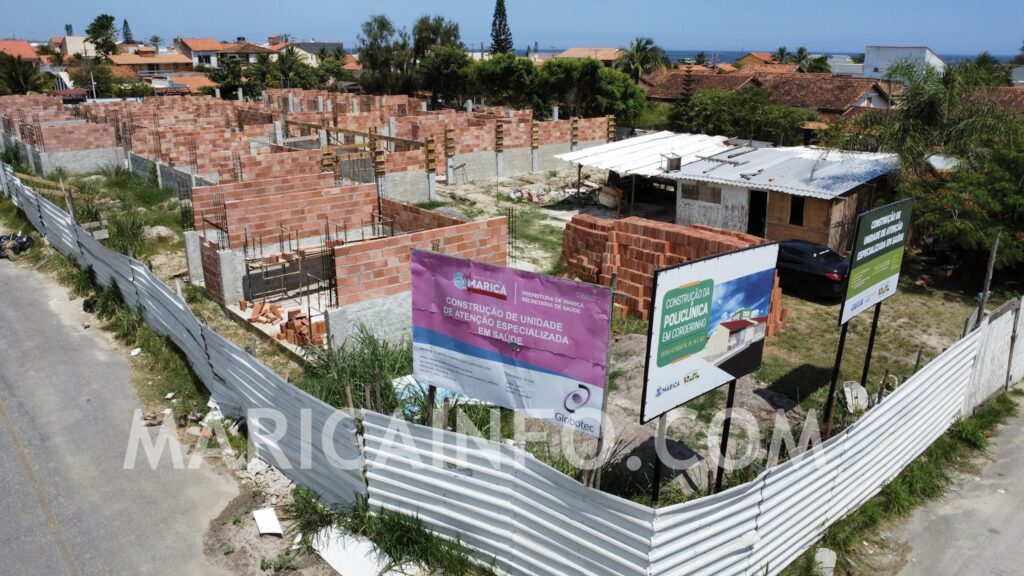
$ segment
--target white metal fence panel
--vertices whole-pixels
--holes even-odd
[[[764,480],[763,475],[754,481],[711,496],[656,510],[649,573],[667,576],[732,574],[741,574],[745,572],[753,549],[759,538],[756,521],[760,510]]]
[[[1010,345],[1016,321],[1013,302],[1008,302],[987,319],[987,327],[984,332],[978,364],[964,399],[964,416],[970,415],[974,409],[1005,388],[1010,365]]]
[[[371,505],[416,515],[435,532],[451,538],[459,538],[463,544],[479,552],[486,559],[495,558],[497,567],[512,572],[518,572],[509,562],[513,555],[512,526],[515,491],[514,459],[517,453],[512,447],[460,434],[413,424],[369,411],[363,411],[368,490]]]
[[[1010,383],[1013,384],[1024,380],[1024,310],[1018,308],[1016,329],[1015,333],[1012,353]],[[1024,300],[1024,295],[1019,299]],[[1024,301],[1021,305],[1024,306]]]

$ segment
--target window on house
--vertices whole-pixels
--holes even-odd
[[[199,64],[210,64],[211,62],[211,56],[209,55],[200,55],[199,54],[198,59]]]
[[[698,186],[695,184],[681,184],[681,192],[680,194],[682,199],[691,200],[698,200]]]
[[[717,204],[721,204],[721,188],[702,184],[699,188],[699,195],[698,200],[704,202]]]
[[[789,225],[804,226],[804,219],[805,197],[790,196],[790,206]]]

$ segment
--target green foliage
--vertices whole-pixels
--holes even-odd
[[[669,119],[672,108],[671,104],[655,102],[648,102],[644,110],[633,125],[635,128],[647,130],[667,130],[669,127]]]
[[[81,297],[89,295],[92,291],[93,287],[93,282],[91,270],[79,268],[76,262],[66,257],[60,256],[55,257],[56,262],[56,273],[58,282],[67,288],[72,297]]]
[[[978,272],[986,262],[994,231],[997,226],[1003,229],[996,260],[997,269],[1013,269],[1024,265],[1024,137],[995,142],[977,169],[961,168],[946,176],[936,177],[926,173],[921,179],[908,175],[902,189],[914,198],[916,224],[924,236],[934,238],[933,248],[952,255],[951,261],[973,266]]]
[[[11,56],[0,52],[0,94],[18,94],[39,93],[52,89],[54,80],[50,74],[40,72],[29,62],[24,61],[21,56]]]
[[[961,77],[960,81],[968,86],[979,87],[1007,87],[1013,85],[1011,67],[1002,63],[988,52],[981,52],[973,62],[958,62],[950,67],[947,74],[957,75]]]
[[[126,255],[138,258],[142,255],[146,246],[145,227],[145,220],[142,214],[134,210],[130,210],[125,212],[114,214],[108,219],[108,226],[109,236],[108,245],[111,249]]]
[[[374,15],[361,25],[361,32],[358,37],[360,43],[359,56],[363,71],[359,81],[365,92],[379,94],[412,94],[415,90],[416,85],[414,53],[412,41],[406,30],[397,30],[385,15]]]
[[[514,44],[512,34],[508,24],[506,7],[504,0],[496,0],[492,21],[491,32],[491,44],[490,48],[493,55],[514,53]]]
[[[115,24],[115,18],[108,14],[100,14],[90,23],[86,29],[86,39],[94,45],[98,54],[105,55],[115,54],[117,48],[116,39],[117,32]]]
[[[536,104],[535,95],[537,91],[537,72],[530,59],[520,58],[511,53],[500,53],[489,59],[476,61],[468,69],[469,82],[474,92],[486,98],[489,104],[507,105],[519,108],[527,108]]]
[[[135,41],[128,22],[125,18],[122,25],[122,38],[125,43],[130,44],[136,43]]]
[[[412,30],[413,46],[413,59],[418,64],[434,50],[441,47],[450,48],[457,48],[465,55],[461,40],[459,27],[458,23],[446,20],[443,16],[431,16],[425,15],[416,20]]]
[[[412,346],[408,340],[396,344],[380,338],[367,327],[360,324],[356,336],[343,344],[338,350],[325,350],[315,347],[307,348],[303,379],[296,385],[327,403],[340,408],[348,407],[348,391],[351,390],[354,408],[368,407],[381,413],[390,413],[399,408],[399,402],[392,381],[412,372]],[[367,393],[370,398],[370,406],[366,406]]]
[[[554,59],[546,62],[539,72],[535,101],[551,100],[567,110],[570,115],[582,117],[593,117],[605,115],[614,115],[619,123],[632,126],[647,108],[647,101],[643,90],[621,72],[605,67],[595,59]]]
[[[432,101],[435,105],[440,102],[452,105],[457,105],[463,101],[467,93],[468,85],[468,70],[472,62],[469,56],[463,48],[455,46],[439,46],[428,53],[419,63],[419,73],[422,79],[423,88],[430,91]]]
[[[669,61],[663,48],[657,45],[653,39],[637,37],[631,43],[628,49],[623,52],[615,62],[615,68],[629,76],[634,82],[638,82],[641,77],[651,73],[665,69],[669,66]]]
[[[153,96],[155,93],[153,86],[143,82],[129,81],[113,82],[111,89],[111,95],[116,98],[132,98]]]
[[[776,103],[772,100],[769,92],[761,88],[748,88],[736,92],[714,89],[698,91],[690,97],[674,104],[669,119],[671,129],[678,132],[712,134],[767,141],[783,145],[797,145],[803,142],[803,125],[816,117],[815,113],[806,110]]]
[[[337,523],[341,510],[323,504],[316,493],[300,485],[295,485],[292,490],[292,502],[281,508],[282,518],[288,525],[288,535],[290,539],[299,538],[297,543],[299,551],[304,554],[311,555],[316,553],[317,536],[323,530],[332,526]]]

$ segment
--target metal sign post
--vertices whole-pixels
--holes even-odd
[[[727,446],[729,438],[737,383],[737,379],[733,379],[729,384],[726,411],[726,417],[723,424],[723,431],[722,436],[714,490],[716,494],[721,491],[725,472],[725,461],[727,454]]]
[[[846,339],[849,323],[842,325],[840,337],[827,400],[825,408],[825,435],[827,439],[831,431],[832,418],[835,395]]]
[[[659,418],[658,423],[658,428],[655,440],[655,451],[654,472],[652,481],[651,502],[651,508],[657,508],[660,494],[660,488],[662,473],[662,464],[660,456],[658,452],[658,447],[664,444],[666,440],[667,426],[666,414],[662,414]]]
[[[871,328],[868,342],[863,370],[861,378],[861,384],[866,388],[868,384],[869,369],[871,363],[873,348],[877,331],[882,302],[878,302],[875,306]]]

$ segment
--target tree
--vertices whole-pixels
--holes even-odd
[[[806,47],[800,46],[795,52],[787,56],[787,61],[790,62],[799,64],[802,66],[808,61],[810,60],[810,55]]]
[[[122,39],[125,43],[134,45],[135,41],[133,36],[127,19],[124,19],[122,26]]]
[[[115,53],[117,48],[116,41],[116,34],[115,21],[114,17],[108,14],[99,14],[90,24],[86,29],[86,39],[95,46],[98,55],[109,55]]]
[[[851,57],[851,62],[857,64],[863,64],[865,60],[865,55],[864,53],[860,53]]]
[[[760,88],[747,88],[736,92],[714,89],[697,91],[686,101],[680,101],[675,104],[669,118],[671,129],[678,132],[699,133],[744,138],[773,142],[782,145],[803,143],[803,127],[806,122],[815,118],[816,114],[807,110],[775,103],[768,91]]]
[[[709,62],[705,52],[700,50],[695,56],[693,62],[697,65],[706,66]]]
[[[430,91],[432,102],[435,106],[440,102],[448,104],[460,104],[467,92],[469,74],[468,70],[472,62],[468,54],[461,47],[451,46],[440,46],[431,50],[419,64],[419,69],[424,88]]]
[[[220,67],[209,71],[207,75],[211,80],[219,85],[221,97],[225,99],[237,99],[237,89],[241,87],[244,89],[243,75],[241,61],[236,58],[229,58],[223,60]]]
[[[280,80],[280,85],[283,89],[292,87],[292,81],[296,71],[302,62],[297,50],[293,45],[290,44],[283,49],[279,51],[276,63],[276,68],[277,74]]]
[[[24,61],[21,56],[10,56],[6,54],[0,53],[0,94],[23,94],[43,92],[53,88],[53,76],[40,72],[29,62]]]
[[[773,59],[777,62],[782,63],[787,61],[790,54],[785,46],[781,46],[773,53]]]
[[[639,82],[640,77],[668,67],[669,62],[664,50],[650,38],[643,38],[637,37],[631,43],[628,49],[623,52],[615,61],[615,68],[629,76],[635,82]]]
[[[631,125],[638,121],[647,108],[645,93],[630,77],[623,73],[606,67],[596,60],[589,59],[556,59],[547,61],[541,69],[537,83],[537,94],[534,99],[538,104],[546,104],[548,100],[555,102],[571,116],[590,117],[614,115],[620,124]]]
[[[491,29],[491,50],[492,54],[504,54],[513,52],[514,48],[513,39],[507,20],[506,6],[504,0],[496,0]]]
[[[822,55],[817,57],[812,58],[808,57],[800,64],[800,69],[806,73],[831,73],[831,67],[826,56]]]
[[[375,15],[361,25],[359,56],[363,71],[360,81],[363,90],[369,93],[392,94],[399,93],[412,94],[416,88],[415,68],[413,64],[413,49],[409,35],[405,30],[397,31],[389,19],[382,15]]]
[[[948,253],[947,261],[956,262],[981,274],[992,239],[992,233],[997,226],[1003,229],[995,264],[997,269],[1020,268],[1024,263],[1024,163],[1024,140],[1018,136],[995,142],[988,154],[976,170],[960,168],[947,175],[926,175],[920,178],[907,179],[900,191],[915,198],[915,219],[922,236],[930,238],[934,250]]]
[[[419,63],[432,50],[437,47],[446,46],[462,47],[462,45],[458,23],[447,21],[444,17],[423,15],[415,23],[412,30],[414,63]]]
[[[1024,65],[1024,42],[1021,47],[1019,53],[1011,60],[1011,64],[1015,66],[1020,66]]]
[[[487,60],[480,60],[473,62],[468,71],[469,82],[473,92],[487,98],[488,103],[512,106],[518,108],[527,108],[535,105],[534,96],[536,90],[537,72],[531,61],[525,58],[521,58],[509,53],[500,53]]]
[[[986,86],[980,83],[979,74],[961,66],[953,66],[941,71],[931,66],[902,61],[889,68],[886,81],[890,87],[899,86],[900,92],[894,106],[883,113],[865,114],[846,124],[837,124],[824,143],[834,147],[895,153],[899,158],[905,175],[919,178],[930,172],[927,157],[940,152],[959,159],[968,170],[980,165],[994,142],[1003,140],[1020,131],[1021,119],[992,104],[986,97]]]
[[[149,44],[159,51],[159,47],[163,39],[158,35],[152,35],[149,39]]]
[[[98,63],[82,59],[68,68],[69,76],[76,87],[88,89],[91,93],[95,87],[94,97],[112,97],[115,80],[110,65],[106,63]]]
[[[1012,72],[1010,67],[1004,64],[987,52],[981,52],[973,62],[958,62],[950,67],[950,73],[960,76],[965,85],[993,87],[1012,86]]]

